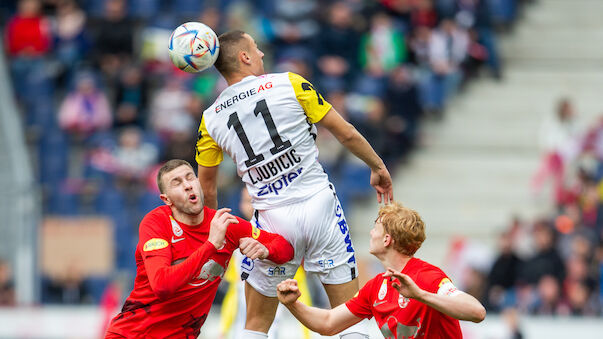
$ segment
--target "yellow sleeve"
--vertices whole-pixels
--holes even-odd
[[[288,72],[289,78],[294,90],[296,98],[304,110],[308,119],[312,124],[320,121],[333,106],[325,100],[319,92],[317,92],[313,85],[308,81],[299,75],[294,73]]]
[[[207,167],[213,167],[218,165],[222,162],[223,158],[223,154],[222,150],[209,134],[205,125],[204,117],[202,117],[200,125],[198,131],[198,135],[196,145],[196,160],[199,165]]]

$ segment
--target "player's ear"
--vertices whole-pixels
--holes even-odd
[[[387,247],[391,245],[394,241],[390,234],[385,234],[383,239],[384,247]]]
[[[241,50],[239,53],[239,59],[243,64],[250,65],[251,63],[251,58],[250,54],[246,51],[245,50]]]
[[[173,204],[169,198],[166,194],[160,194],[160,198],[167,206],[171,206]]]

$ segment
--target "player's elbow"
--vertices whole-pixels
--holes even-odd
[[[483,305],[479,304],[474,309],[469,320],[475,323],[479,323],[483,321],[485,319],[486,315],[486,311]]]
[[[347,123],[347,127],[346,125],[341,131],[340,130],[337,137],[341,144],[345,145],[350,143],[352,142],[358,137],[359,133],[353,125],[349,123]]]
[[[277,251],[278,254],[274,261],[277,264],[283,264],[293,259],[294,255],[294,250],[292,246],[287,242],[287,246],[284,247],[284,249]]]

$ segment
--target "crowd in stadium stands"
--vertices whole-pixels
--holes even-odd
[[[488,272],[477,273],[473,282],[479,295],[490,310],[499,311],[509,307],[516,307],[522,312],[540,315],[601,315],[603,297],[603,116],[585,131],[580,132],[575,123],[576,111],[571,100],[564,98],[559,101],[556,112],[542,126],[542,139],[543,155],[542,164],[534,177],[535,193],[539,193],[542,185],[549,176],[552,180],[552,198],[556,212],[531,222],[516,218],[499,237],[498,254]]]
[[[19,0],[0,3],[0,19],[4,28],[5,51],[9,57],[14,91],[21,109],[43,197],[44,213],[64,216],[100,214],[110,217],[115,227],[116,270],[132,274],[138,223],[144,214],[161,203],[153,183],[158,164],[167,159],[180,158],[194,163],[194,146],[201,112],[227,84],[213,69],[194,76],[175,69],[167,58],[167,40],[172,30],[184,21],[202,21],[219,34],[235,27],[251,33],[265,53],[266,70],[276,72],[293,71],[312,81],[338,111],[354,124],[393,169],[417,144],[422,117],[442,118],[450,98],[472,77],[485,75],[500,78],[502,74],[497,48],[497,28],[509,28],[516,19],[522,0],[389,0],[373,1],[351,0],[127,0]],[[371,192],[367,182],[368,169],[348,159],[339,143],[323,130],[318,139],[322,162],[336,184],[343,204]],[[231,161],[225,161],[219,185],[220,201],[223,206],[237,206],[239,186]],[[47,278],[43,288],[43,301],[56,301],[53,296],[67,293],[80,280]],[[69,298],[73,303],[89,300],[81,297],[83,289],[76,286],[77,295]],[[100,280],[90,289],[95,301],[99,299]]]

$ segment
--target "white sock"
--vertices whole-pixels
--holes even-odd
[[[247,330],[249,329],[244,329],[242,332],[242,338],[249,339],[264,339],[268,338],[268,335],[265,333],[257,331]]]
[[[340,339],[369,339],[368,330],[368,319],[363,319],[363,320],[352,326],[346,329],[339,334]]]

